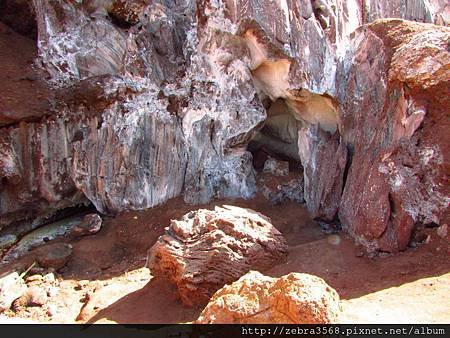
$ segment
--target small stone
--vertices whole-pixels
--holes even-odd
[[[41,306],[45,304],[47,300],[47,295],[46,291],[42,288],[38,286],[32,286],[26,291],[24,296],[28,298],[27,301],[27,306]]]
[[[72,247],[70,244],[62,243],[56,243],[54,244],[46,245],[36,250],[36,258],[38,262],[42,267],[58,269],[63,267],[67,262],[72,252]]]
[[[276,176],[288,176],[289,174],[289,162],[285,161],[280,161],[275,159],[271,157],[269,157],[264,164],[263,172],[266,173],[270,173]]]
[[[16,271],[5,276],[0,278],[0,312],[1,312],[10,308],[13,301],[21,296],[27,289],[27,287],[22,279]]]
[[[437,229],[437,235],[442,238],[446,238],[448,234],[448,225],[446,224],[444,224],[440,226]]]
[[[91,235],[96,233],[100,230],[102,225],[102,221],[101,217],[97,214],[89,214],[85,216],[84,216],[83,220],[78,224],[74,226],[70,233],[71,236],[78,237],[86,235]]]
[[[46,312],[48,316],[53,317],[57,313],[57,309],[56,305],[52,304],[49,304],[47,307],[47,308]]]
[[[52,286],[47,289],[47,295],[48,297],[52,297],[56,296],[59,292],[59,287],[53,286]]]
[[[27,307],[41,306],[45,304],[47,300],[47,295],[45,291],[41,287],[37,286],[31,286],[18,298],[13,302],[12,307],[15,312],[17,312]]]
[[[55,281],[55,278],[54,273],[49,273],[43,276],[43,281],[45,282],[49,282],[51,283]]]
[[[33,274],[35,275],[28,276],[26,279],[26,283],[36,283],[41,282],[43,278],[42,276],[38,274]]]
[[[331,235],[327,237],[328,244],[329,242],[331,245],[335,245],[336,246],[340,244],[341,240],[339,235]]]
[[[363,257],[364,255],[364,251],[362,250],[357,250],[355,254],[356,257]]]
[[[309,274],[293,273],[277,278],[267,277],[256,271],[250,271],[237,281],[225,286],[214,294],[205,308],[195,322],[197,324],[255,324],[268,323],[299,324],[321,324],[338,322],[340,313],[339,296],[323,279]]]

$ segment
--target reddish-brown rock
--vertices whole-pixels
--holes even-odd
[[[176,286],[183,303],[187,305],[205,305],[212,294],[224,285],[236,280],[251,269],[264,270],[285,259],[287,252],[287,245],[286,241],[279,231],[271,224],[268,218],[252,210],[229,206],[215,207],[214,211],[202,209],[188,213],[180,220],[172,221],[166,232],[150,250],[150,267],[153,275],[167,279]]]
[[[380,20],[358,30],[355,34],[349,54],[351,60],[347,60],[340,77],[342,89],[339,98],[342,116],[342,132],[345,142],[352,152],[352,158],[340,206],[339,217],[344,227],[370,250],[395,251],[405,249],[410,241],[411,234],[416,224],[442,223],[449,219],[450,187],[448,183],[450,151],[448,112],[450,108],[450,54],[448,50],[448,41],[450,37],[450,28],[397,20]]]
[[[274,323],[293,324],[316,324],[337,323],[339,319],[340,308],[339,303],[339,297],[336,291],[326,284],[324,280],[316,276],[299,273],[293,273],[277,278],[267,277],[256,271],[251,271],[237,281],[224,287],[215,293],[195,323],[204,324],[270,324]]]
[[[35,250],[35,255],[38,262],[40,266],[47,268],[51,268],[58,269],[62,267],[66,264],[69,259],[72,252],[72,247],[70,244],[62,243],[56,243],[52,244],[46,245]]]
[[[151,208],[181,194],[188,203],[206,203],[215,198],[239,197],[250,198],[256,191],[256,179],[248,144],[261,132],[261,145],[301,162],[304,168],[305,201],[313,216],[325,221],[341,222],[346,230],[370,249],[392,251],[404,249],[416,223],[442,223],[448,219],[448,118],[448,27],[394,20],[375,21],[386,16],[446,25],[450,6],[444,0],[390,1],[323,0],[319,1],[228,0],[146,1],[5,0],[0,5],[0,20],[11,28],[0,25],[0,73],[7,77],[0,88],[6,94],[0,108],[0,230],[23,221],[35,228],[59,210],[90,202],[102,213],[116,213],[123,210]],[[34,37],[37,29],[37,42],[26,37]]]

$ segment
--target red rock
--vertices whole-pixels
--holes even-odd
[[[336,291],[326,284],[324,280],[312,275],[297,273],[293,273],[277,278],[267,277],[256,271],[251,271],[233,283],[225,286],[214,294],[208,304],[195,322],[199,324],[309,324],[321,324],[338,323],[340,310],[339,297]]]
[[[91,235],[96,233],[101,230],[102,222],[102,218],[97,214],[89,214],[85,216],[84,216],[83,220],[72,228],[69,235],[72,236],[77,237],[85,235]]]
[[[58,269],[62,267],[66,264],[69,259],[72,252],[72,247],[70,244],[62,243],[55,243],[43,246],[39,248],[34,251],[36,258],[40,266],[47,268],[51,268]]]
[[[381,20],[360,29],[356,32],[353,42],[353,58],[346,74],[346,80],[341,83],[343,89],[339,99],[342,111],[343,137],[353,154],[340,206],[339,217],[343,227],[370,250],[396,251],[406,249],[416,224],[441,223],[449,218],[450,187],[446,182],[447,165],[450,154],[450,140],[446,136],[450,127],[450,122],[445,117],[450,107],[448,80],[449,76],[450,54],[447,49],[447,43],[450,36],[450,29],[431,25],[395,20]]]
[[[224,285],[236,280],[251,269],[264,270],[285,259],[287,252],[287,243],[281,234],[270,222],[266,217],[252,210],[229,206],[215,207],[214,211],[202,209],[188,213],[181,220],[172,221],[166,232],[150,250],[150,267],[153,275],[158,277],[167,279],[176,286],[183,303],[190,306],[206,304],[212,294]]]

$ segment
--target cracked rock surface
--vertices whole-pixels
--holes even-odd
[[[267,277],[256,271],[250,271],[234,283],[227,285],[215,293],[195,323],[202,324],[218,324],[222,323],[251,324],[275,323],[292,324],[315,324],[338,323],[340,310],[339,297],[336,291],[326,284],[324,280],[316,276],[299,273],[293,273],[277,278]]]
[[[211,210],[201,209],[188,213],[179,220],[174,220],[166,230],[166,234],[160,237],[157,242],[150,250],[150,268],[153,275],[164,278],[176,285],[178,292],[183,303],[190,306],[206,304],[213,293],[226,284],[235,281],[251,269],[265,270],[284,260],[287,254],[287,242],[279,231],[270,223],[270,219],[250,209],[228,206],[222,206]]]

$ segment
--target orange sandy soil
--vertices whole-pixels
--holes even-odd
[[[273,223],[287,238],[290,247],[287,261],[264,273],[271,276],[280,276],[294,271],[314,274],[321,277],[337,290],[342,300],[342,321],[354,323],[450,323],[450,251],[449,238],[438,238],[435,228],[425,229],[430,236],[428,243],[397,254],[384,257],[369,258],[345,233],[330,236],[323,233],[317,223],[311,220],[303,207],[293,201],[274,207],[263,198],[259,197],[252,200],[228,200],[211,203],[204,207],[210,208],[215,205],[228,204],[251,208],[270,217]],[[101,231],[95,235],[72,241],[73,254],[67,266],[54,273],[56,280],[44,277],[45,281],[28,281],[29,285],[36,283],[47,290],[49,297],[47,303],[40,307],[30,307],[7,311],[0,321],[45,321],[69,323],[73,322],[122,323],[169,323],[188,322],[196,319],[201,310],[186,308],[180,302],[173,287],[163,281],[152,279],[146,264],[147,251],[162,233],[171,219],[178,218],[195,207],[186,205],[179,199],[173,199],[163,206],[139,212],[125,212],[113,218],[106,218]],[[22,271],[33,262],[31,257],[24,257],[6,269]]]

